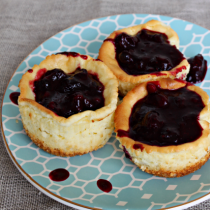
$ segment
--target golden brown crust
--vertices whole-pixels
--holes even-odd
[[[119,81],[119,91],[121,95],[126,95],[126,93],[138,84],[144,82],[158,79],[163,78],[170,78],[175,79],[173,78],[185,79],[186,75],[188,74],[190,65],[186,59],[185,59],[178,65],[170,71],[161,71],[160,74],[154,75],[156,74],[151,74],[141,75],[137,76],[129,75],[121,69],[115,57],[115,47],[112,42],[108,41],[104,41],[99,51],[99,57],[97,57],[106,63],[113,72]],[[120,33],[124,32],[130,35],[134,35],[138,33],[141,29],[148,29],[154,31],[160,32],[166,34],[171,45],[175,45],[179,49],[179,39],[177,33],[172,29],[161,22],[156,20],[151,20],[146,23],[131,27],[122,29],[114,32],[109,36],[107,40],[115,38]]]
[[[188,85],[187,88],[198,93],[201,97],[205,106],[203,110],[200,112],[199,119],[200,124],[203,128],[202,135],[199,139],[193,142],[180,145],[176,146],[169,146],[165,147],[151,146],[146,144],[142,144],[144,148],[147,153],[156,152],[167,153],[184,151],[189,149],[198,147],[201,144],[206,144],[208,140],[209,130],[209,122],[207,121],[207,117],[209,114],[209,97],[207,93],[200,88],[196,86],[192,85]],[[140,99],[146,96],[148,93],[146,88],[147,82],[140,84],[133,89],[123,98],[123,102],[117,108],[115,114],[115,133],[119,130],[123,130],[127,131],[129,128],[129,118],[133,105]],[[157,80],[159,83],[161,88],[166,89],[175,89],[186,86],[187,84],[186,82],[177,80],[173,80],[168,78]],[[120,140],[121,144],[127,148],[131,148],[134,153],[138,154],[138,150],[132,149],[135,141],[127,137],[121,137]]]

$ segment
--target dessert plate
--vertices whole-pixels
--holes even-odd
[[[180,38],[180,49],[184,55],[188,58],[200,53],[204,56],[208,63],[208,68],[210,68],[210,31],[192,23],[174,18],[159,15],[139,14],[129,14],[112,16],[91,20],[71,27],[60,32],[46,41],[34,50],[31,54],[27,56],[14,73],[7,87],[2,104],[2,123],[1,125],[3,137],[6,148],[13,162],[26,179],[43,193],[56,200],[66,205],[80,209],[90,209],[94,208],[112,210],[131,210],[160,209],[164,208],[175,209],[185,208],[198,203],[210,197],[210,160],[203,167],[192,174],[179,178],[166,178],[156,177],[143,172],[139,169],[129,160],[125,158],[124,154],[120,148],[114,133],[107,144],[102,148],[86,155],[73,157],[58,157],[47,153],[37,147],[26,135],[23,128],[19,111],[18,106],[10,100],[10,94],[19,91],[18,84],[23,74],[35,64],[40,63],[47,55],[63,51],[73,51],[89,55],[97,59],[99,49],[104,39],[113,31],[123,28],[146,22],[151,19],[157,19],[171,26],[178,34]],[[52,170],[62,168],[68,170],[71,175],[65,181],[57,182],[53,181],[49,178],[49,174]],[[104,179],[109,181],[112,185],[112,190],[108,193],[101,191],[96,184],[99,179]],[[210,71],[208,71],[204,81],[198,84],[202,88],[210,95]]]

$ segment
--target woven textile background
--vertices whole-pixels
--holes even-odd
[[[0,0],[0,91],[0,99],[1,101],[7,84],[14,71],[26,56],[39,45],[47,39],[62,30],[75,24],[95,18],[118,14],[136,13],[164,15],[186,20],[199,25],[210,30],[210,0],[179,0],[175,1],[161,0],[162,1],[153,0],[64,0],[60,1],[56,0]],[[69,209],[73,209],[57,202],[40,192],[23,177],[17,169],[9,157],[3,142],[2,135],[0,139],[0,209],[5,210],[23,210],[27,209],[52,210],[60,209],[64,210]],[[210,209],[210,199],[198,205],[188,209],[192,210],[196,210],[200,209],[205,210]]]

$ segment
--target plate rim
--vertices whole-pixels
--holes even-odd
[[[165,15],[146,13],[127,13],[125,14],[117,14],[94,18],[74,24],[62,30],[51,36],[45,40],[37,46],[26,56],[24,58],[14,71],[9,80],[7,84],[2,97],[1,106],[1,132],[6,150],[9,156],[13,163],[21,174],[22,174],[25,179],[37,189],[52,199],[56,200],[56,201],[65,205],[68,206],[75,208],[79,208],[78,210],[92,209],[95,210],[101,210],[102,208],[91,207],[76,203],[65,198],[59,195],[54,194],[54,193],[42,186],[33,179],[19,164],[16,160],[12,153],[6,140],[6,138],[4,132],[2,116],[3,108],[3,104],[6,92],[8,89],[9,84],[11,81],[14,75],[18,69],[30,54],[34,51],[41,45],[58,34],[64,31],[80,24],[88,22],[94,20],[116,16],[135,15],[145,15],[160,16],[164,17],[173,18],[177,20],[184,21],[188,22],[203,28],[209,31],[210,31],[210,30],[204,27],[186,20],[175,17],[173,17]],[[173,210],[177,209],[177,210],[181,207],[187,208],[200,203],[210,198],[210,192],[200,197],[188,202],[170,207],[166,208],[161,208],[161,210],[173,209]]]

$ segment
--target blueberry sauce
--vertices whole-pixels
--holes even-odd
[[[108,180],[100,179],[97,181],[97,184],[98,188],[104,192],[108,193],[109,192],[112,190],[112,185]]]
[[[122,33],[116,36],[115,39],[108,39],[104,41],[111,41],[115,45],[116,55],[116,59],[119,65],[123,71],[130,75],[143,75],[163,71],[169,71],[180,63],[184,58],[183,54],[174,46],[170,45],[166,34],[143,29],[136,34],[136,36],[131,36],[125,33]]]
[[[58,169],[56,169],[50,172],[49,177],[52,181],[61,182],[59,181],[64,181],[68,178],[70,174],[66,169],[60,168]]]
[[[77,68],[74,73],[68,74],[59,69],[55,69],[48,71],[44,71],[46,73],[38,72],[39,75],[35,78],[40,78],[31,82],[32,86],[31,87],[35,94],[35,100],[40,104],[49,109],[58,115],[67,118],[72,115],[87,110],[95,110],[100,108],[104,106],[104,99],[103,95],[104,87],[102,83],[99,80],[97,75],[88,73],[87,70],[83,69]]]
[[[188,59],[188,61],[190,65],[190,71],[188,75],[186,80],[191,83],[195,84],[203,81],[205,77],[207,70],[207,62],[200,53],[194,57]]]
[[[99,61],[103,62],[101,60],[97,58],[98,59],[93,59],[93,61]]]
[[[34,82],[40,79],[41,79],[41,77],[48,71],[44,68],[42,69],[40,69],[37,73],[34,80],[29,81],[29,85],[32,90],[34,91]]]
[[[157,83],[158,82],[148,82],[147,87],[148,95],[136,102],[132,109],[132,111],[129,120],[129,131],[118,130],[118,136],[122,137],[127,136],[138,142],[144,143],[149,145],[164,146],[174,145],[178,145],[193,141],[199,138],[202,134],[202,130],[203,130],[198,121],[200,112],[204,107],[203,101],[200,96],[196,93],[186,88],[186,86],[175,90],[161,89]]]
[[[142,152],[144,148],[142,144],[134,144],[133,147],[133,149],[138,150],[136,149],[140,149]]]
[[[127,149],[126,150],[125,146],[123,146],[123,150],[125,154],[125,157],[131,160],[132,160],[132,158],[129,153]]]
[[[60,52],[56,54],[62,54],[67,56],[78,57],[79,56],[85,60],[87,60],[88,56],[84,55],[80,55],[79,53],[73,52]]]
[[[11,101],[15,104],[18,105],[18,98],[20,94],[20,92],[12,92],[9,96]]]

